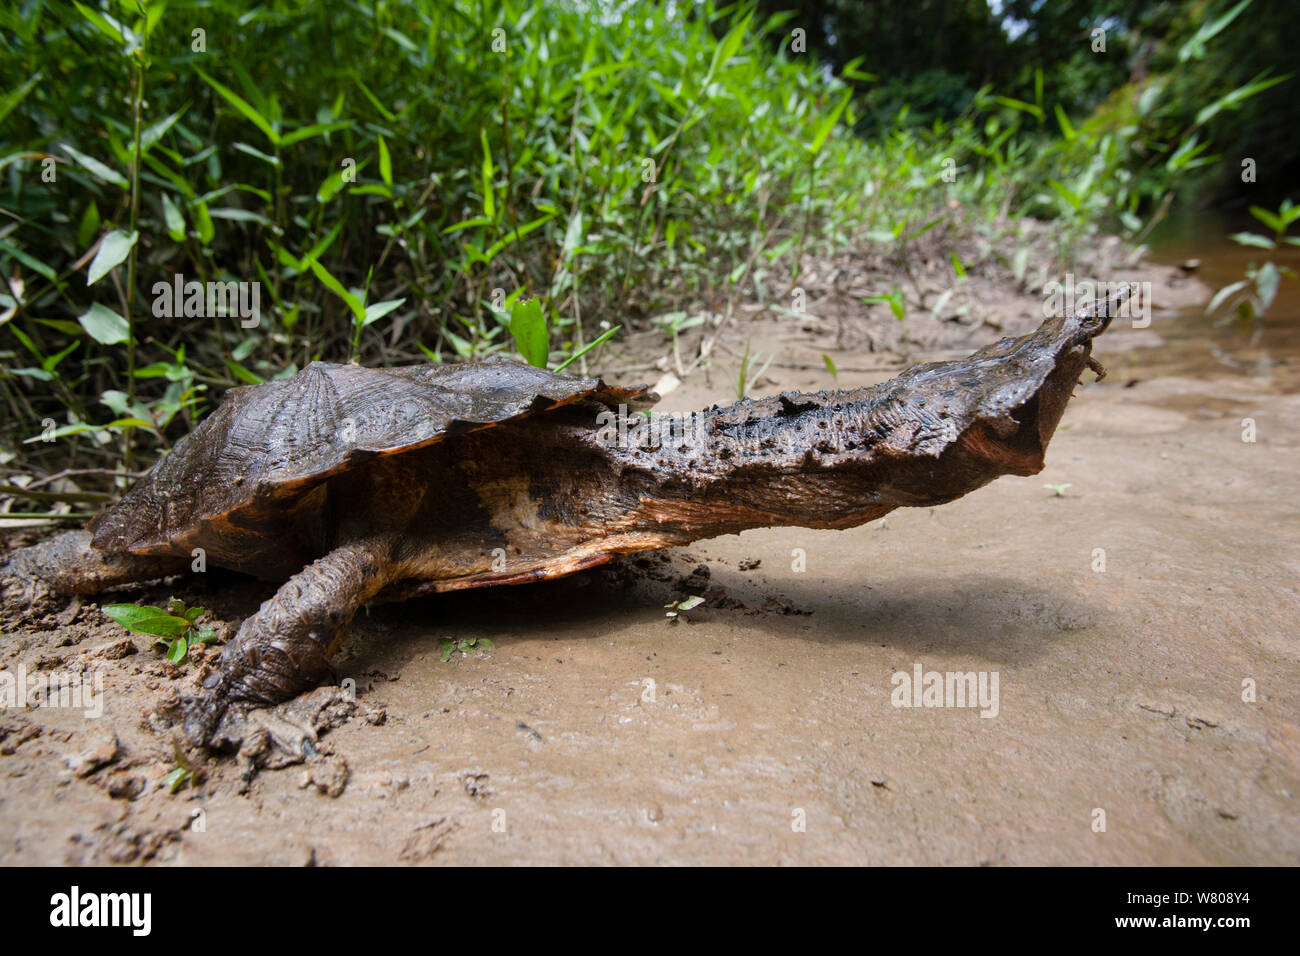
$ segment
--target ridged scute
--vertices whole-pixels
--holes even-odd
[[[222,536],[255,537],[276,533],[266,518],[292,511],[310,490],[329,478],[376,456],[410,451],[470,431],[588,399],[608,405],[649,406],[656,398],[645,387],[626,389],[504,361],[373,369],[315,361],[291,378],[229,390],[223,403],[112,507],[90,523],[95,549],[143,554],[188,552],[190,545],[220,548]]]

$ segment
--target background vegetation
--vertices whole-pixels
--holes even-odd
[[[383,0],[329,4],[282,0],[251,4],[222,0],[29,0],[0,9],[0,268],[9,288],[0,287],[0,465],[39,484],[66,467],[132,471],[166,449],[230,386],[291,374],[313,359],[381,364],[462,359],[515,351],[536,365],[562,366],[619,328],[692,301],[720,309],[743,295],[770,302],[796,283],[804,257],[867,242],[889,251],[905,273],[922,235],[979,232],[983,253],[953,269],[1024,268],[1013,225],[1023,215],[1057,220],[1057,266],[1069,263],[1075,244],[1104,227],[1139,238],[1193,171],[1216,168],[1208,136],[1285,78],[1261,64],[1260,33],[1242,3],[1005,3],[999,16],[982,0],[901,4],[827,3],[738,5],[488,0]],[[261,282],[262,318],[252,329],[229,316],[155,317],[153,286],[180,274],[187,279]],[[1090,23],[1105,23],[1115,56],[1089,50]],[[794,29],[806,29],[807,51],[793,48]]]

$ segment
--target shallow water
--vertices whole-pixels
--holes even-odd
[[[1244,376],[1288,394],[1300,390],[1300,280],[1283,278],[1276,299],[1262,320],[1252,325],[1232,315],[1206,316],[1201,306],[1154,313],[1151,328],[1164,339],[1163,347],[1142,351],[1143,377],[1176,375],[1193,377]],[[1272,250],[1243,246],[1229,238],[1234,232],[1245,231],[1266,234],[1265,226],[1251,218],[1232,218],[1191,211],[1165,221],[1151,233],[1149,259],[1160,264],[1179,265],[1193,259],[1201,262],[1190,274],[1215,291],[1245,277],[1249,264],[1261,265],[1270,260],[1300,274],[1300,247],[1284,245]]]

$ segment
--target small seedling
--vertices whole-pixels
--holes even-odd
[[[174,755],[177,766],[164,778],[163,783],[168,787],[171,794],[175,794],[187,784],[193,786],[195,779],[195,770],[188,762],[183,752],[177,743],[173,742]]]
[[[689,611],[704,603],[704,598],[699,596],[693,596],[686,599],[669,603],[665,607],[669,609],[666,614],[667,617],[671,623],[675,624],[682,620],[681,613]]]
[[[162,646],[168,660],[179,664],[187,658],[190,648],[196,644],[210,644],[216,640],[213,627],[196,627],[196,620],[207,610],[203,607],[187,608],[183,601],[171,597],[166,610],[157,607],[128,604],[105,605],[103,612],[129,631],[145,634],[156,638],[154,646]]]
[[[762,357],[762,352],[751,354],[748,342],[740,366],[737,382],[737,399],[743,401],[747,396],[749,391],[763,376],[773,361],[773,357],[768,357],[759,368],[759,361]]]
[[[495,650],[495,644],[488,638],[462,638],[460,639],[440,639],[442,649],[441,660],[445,662],[449,661],[452,655],[458,651],[466,657],[470,652],[478,650]]]
[[[1065,497],[1066,488],[1072,487],[1072,483],[1064,483],[1056,484],[1048,483],[1043,486],[1054,492],[1055,497]]]

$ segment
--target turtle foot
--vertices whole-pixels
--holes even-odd
[[[184,733],[191,745],[224,752],[234,752],[257,768],[275,769],[318,756],[321,751],[320,735],[347,721],[356,711],[356,701],[350,693],[339,687],[322,687],[275,706],[262,706],[239,700],[229,701],[219,684],[182,703]]]
[[[7,624],[18,625],[32,622],[60,609],[60,598],[39,575],[23,551],[14,553],[0,568],[0,620]]]

